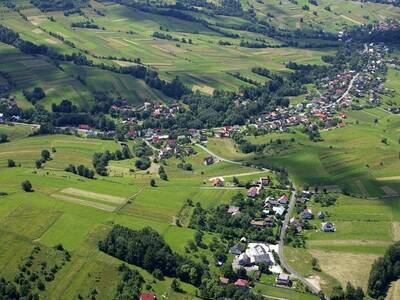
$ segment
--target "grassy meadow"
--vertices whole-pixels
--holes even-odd
[[[44,296],[50,298],[76,298],[78,294],[87,295],[94,287],[98,292],[98,299],[111,299],[119,280],[117,268],[119,261],[100,252],[97,248],[97,242],[104,237],[114,224],[120,224],[136,230],[149,225],[161,234],[174,251],[185,255],[185,247],[189,240],[193,240],[195,231],[186,227],[191,210],[182,210],[188,198],[201,203],[203,207],[210,207],[223,203],[227,203],[234,194],[246,191],[235,188],[212,188],[209,178],[213,176],[229,176],[239,173],[249,173],[250,168],[224,163],[217,163],[209,167],[210,171],[201,162],[206,153],[199,149],[197,155],[189,159],[193,166],[193,171],[189,172],[178,169],[176,159],[167,160],[165,168],[169,178],[167,182],[159,179],[157,172],[142,173],[137,171],[121,176],[97,177],[97,179],[89,179],[65,172],[64,168],[70,163],[91,167],[91,159],[94,152],[107,150],[114,151],[120,146],[113,141],[96,140],[63,135],[25,137],[28,133],[25,125],[6,126],[2,124],[0,132],[10,133],[10,142],[0,145],[0,191],[7,194],[0,196],[0,266],[0,274],[11,281],[19,265],[30,253],[35,245],[48,249],[60,243],[71,253],[72,259],[57,273],[56,280],[47,285]],[[167,278],[161,281],[154,279],[152,275],[143,270],[138,270],[151,285],[156,293],[170,299],[195,299],[195,287],[182,283],[182,293],[175,293],[170,288],[171,279]],[[40,158],[41,150],[55,147],[52,157],[41,170],[34,167],[35,160]],[[20,183],[28,179],[32,184],[34,192],[28,193],[22,191]],[[212,263],[213,253],[208,249],[199,250],[209,259],[212,272],[217,271]],[[5,164],[9,158],[15,160],[17,167],[8,169]],[[157,186],[152,188],[149,184],[150,178],[155,178]],[[212,235],[205,234],[205,242],[211,241]],[[176,226],[176,219],[182,220],[183,227]],[[247,179],[256,178],[260,174],[248,175]],[[124,167],[124,161],[118,161],[120,166]]]
[[[341,189],[359,196],[372,197],[379,197],[392,196],[400,191],[399,171],[400,166],[398,140],[400,135],[398,118],[377,108],[361,111],[349,111],[345,127],[321,132],[322,142],[311,142],[306,135],[295,129],[291,133],[275,134],[247,138],[250,143],[265,143],[279,139],[285,141],[281,145],[267,146],[265,156],[265,160],[274,165],[285,167],[297,185],[301,186],[306,184],[313,187],[317,186],[333,190]],[[387,144],[382,142],[383,138],[387,138]],[[375,119],[379,119],[379,123],[375,123]],[[294,142],[290,140],[294,137]]]

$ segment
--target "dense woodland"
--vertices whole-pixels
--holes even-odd
[[[104,252],[128,263],[137,265],[152,273],[159,278],[165,276],[176,277],[183,281],[199,286],[204,272],[204,267],[187,258],[180,256],[172,251],[170,247],[165,242],[161,236],[154,230],[148,227],[139,231],[135,231],[119,225],[115,225],[108,235],[105,240],[99,242],[99,249]]]
[[[386,252],[384,256],[375,261],[372,267],[368,283],[368,294],[375,298],[384,298],[389,288],[391,283],[399,279],[400,279],[400,242],[397,242],[389,247]]]

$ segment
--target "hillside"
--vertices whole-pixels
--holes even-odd
[[[152,299],[315,300],[320,299],[353,300],[393,298],[398,290],[400,235],[400,5],[399,1],[299,0],[67,0],[2,0],[0,8],[0,299]]]

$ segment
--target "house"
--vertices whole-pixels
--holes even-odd
[[[238,255],[242,254],[244,250],[242,246],[243,245],[237,244],[235,245],[234,246],[230,248],[229,253],[233,254],[234,255]]]
[[[300,218],[304,220],[309,220],[313,218],[313,215],[311,209],[307,208],[305,208],[300,214]]]
[[[145,292],[141,294],[140,299],[141,300],[155,300],[157,299],[155,295],[153,293],[149,292]]]
[[[228,210],[227,212],[233,216],[240,213],[240,208],[235,206],[229,206]]]
[[[251,264],[250,257],[245,253],[243,253],[239,255],[238,260],[239,265],[244,266],[250,266]]]
[[[302,193],[302,197],[306,199],[310,199],[312,195],[312,192],[307,190],[303,190]]]
[[[248,287],[249,283],[249,281],[247,280],[241,279],[237,279],[234,284],[235,286],[244,288]]]
[[[229,279],[225,277],[219,277],[219,279],[220,283],[225,284],[225,285],[229,283]]]
[[[90,126],[86,124],[80,124],[79,127],[79,129],[84,130],[90,130]]]
[[[268,250],[269,250],[265,244],[254,244],[249,247],[249,248],[246,252],[246,253],[250,258],[250,263],[253,265],[257,265],[261,263],[265,263],[271,266],[272,262],[272,261],[268,252]]]
[[[260,220],[253,220],[255,219],[251,220],[250,225],[254,226],[255,227],[265,227],[266,225],[266,221],[262,219]]]
[[[275,216],[279,217],[283,216],[284,212],[285,212],[285,208],[282,206],[275,206],[271,209],[274,211],[275,215]]]
[[[269,217],[266,217],[264,220],[266,224],[266,226],[271,227],[275,226],[274,225],[274,221],[273,218]]]
[[[325,217],[325,213],[323,211],[319,211],[317,215],[319,219],[324,219]]]
[[[215,177],[212,181],[213,186],[216,187],[222,187],[224,186],[224,182],[223,178],[217,177],[216,179]]]
[[[277,278],[276,280],[276,284],[278,285],[282,285],[289,286],[291,283],[290,279],[288,274],[282,273],[280,273]]]
[[[250,197],[255,198],[259,193],[259,188],[255,187],[251,187],[247,192],[247,196]]]
[[[267,177],[261,177],[259,180],[259,182],[261,186],[265,186],[269,185],[270,181],[271,180]]]
[[[190,156],[195,154],[195,152],[193,148],[191,147],[189,147],[185,149],[186,155]]]
[[[321,225],[321,230],[324,232],[335,232],[336,230],[335,225],[333,223],[329,222],[322,222]]]
[[[204,163],[206,166],[210,165],[214,163],[214,158],[211,156],[204,158]]]
[[[285,195],[281,196],[278,200],[279,204],[283,205],[287,205],[289,201],[289,200],[287,195]]]
[[[133,138],[137,137],[137,131],[135,130],[129,130],[128,133],[128,137]]]
[[[177,143],[178,142],[174,139],[168,139],[167,141],[167,145],[173,148],[176,147]]]

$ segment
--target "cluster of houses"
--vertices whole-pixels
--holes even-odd
[[[301,124],[308,126],[314,122],[318,122],[319,126],[326,129],[346,126],[343,121],[346,117],[342,110],[355,106],[352,96],[358,99],[366,99],[369,104],[375,105],[379,103],[379,95],[385,91],[384,80],[381,71],[387,62],[385,56],[388,52],[388,47],[383,44],[368,44],[359,54],[365,57],[366,65],[358,74],[355,70],[346,70],[333,76],[328,76],[321,79],[316,82],[317,92],[309,92],[305,97],[304,101],[296,105],[290,105],[286,108],[278,108],[271,112],[264,113],[257,118],[250,120],[250,124],[258,129],[262,129],[268,131],[287,131],[289,127]]]
[[[256,271],[255,275],[258,277],[260,276],[259,270],[259,266],[262,264],[266,265],[272,273],[279,274],[276,283],[280,285],[284,285],[288,286],[291,285],[291,281],[288,275],[284,273],[280,265],[275,260],[274,253],[278,253],[278,249],[279,245],[275,245],[264,243],[249,243],[245,247],[241,242],[231,247],[229,251],[230,254],[234,255],[234,258],[232,264],[233,269],[243,268],[247,271]],[[225,281],[226,279],[222,277],[220,280]]]
[[[289,221],[289,225],[294,227],[297,234],[299,234],[302,232],[305,225],[305,222],[314,219],[314,214],[311,208],[307,207],[307,202],[312,198],[312,192],[308,191],[303,191],[300,197],[296,197],[296,204],[304,209],[298,214],[298,218],[292,217]],[[324,232],[336,232],[336,227],[332,222],[328,221],[324,221],[326,217],[326,213],[322,211],[318,211],[317,218],[322,221],[320,226],[320,230]]]

